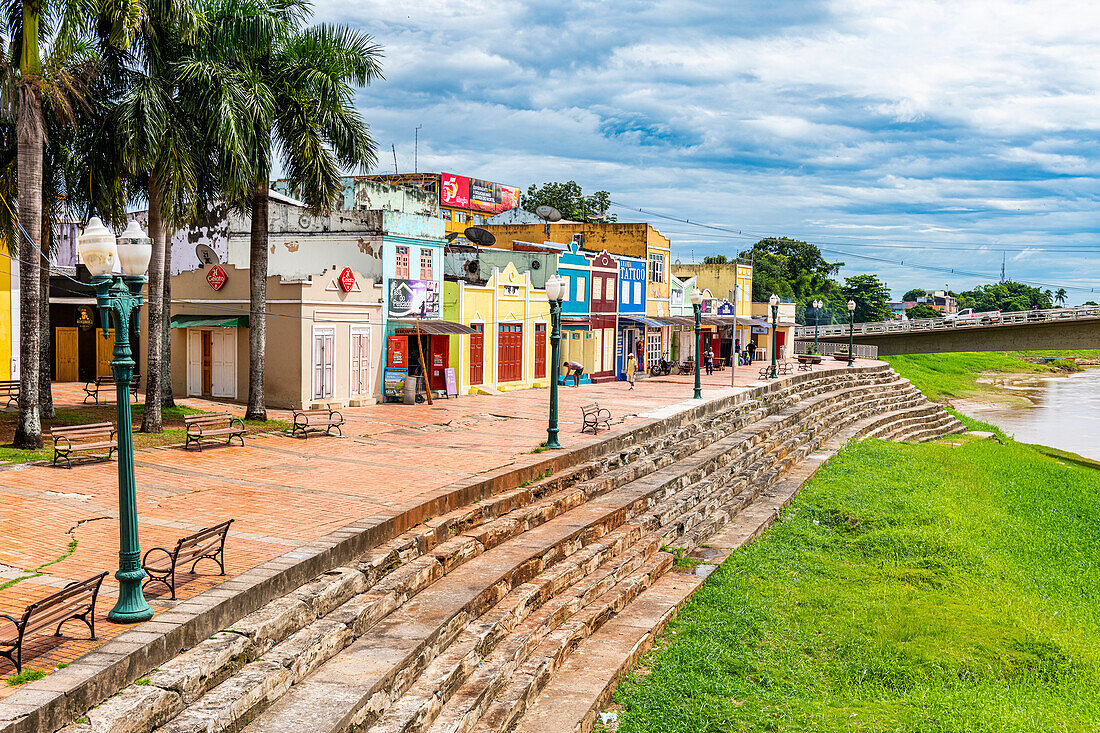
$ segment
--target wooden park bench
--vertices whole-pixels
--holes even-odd
[[[812,371],[813,366],[821,363],[822,359],[821,355],[809,354],[799,354],[797,357],[799,371]]]
[[[107,454],[89,457],[109,460],[117,449],[116,429],[113,423],[106,422],[66,427],[53,427],[50,433],[54,443],[53,465],[56,466],[61,459],[65,460],[68,468],[72,468],[71,457],[73,453],[97,453],[107,449]]]
[[[246,429],[242,420],[228,412],[220,413],[207,413],[183,416],[186,430],[186,439],[184,448],[188,449],[192,443],[197,444],[201,453],[202,447],[202,442],[206,440],[215,440],[224,437],[228,446],[234,438],[238,438],[244,447],[244,436]]]
[[[771,378],[772,367],[770,363],[766,363],[764,366],[760,367],[759,372],[759,378]]]
[[[86,394],[83,402],[87,403],[88,399],[94,399],[95,403],[99,405],[99,395],[101,391],[111,394],[115,394],[116,384],[113,376],[99,376],[93,381],[86,383],[83,389]],[[137,391],[140,385],[140,374],[135,374],[132,378],[130,386],[130,395],[136,402],[137,398]]]
[[[0,397],[6,398],[5,409],[14,402],[18,403],[20,391],[20,382],[17,380],[4,380],[0,382]]]
[[[6,619],[15,625],[14,630],[0,629],[0,655],[7,657],[15,665],[17,673],[21,672],[22,643],[28,634],[56,625],[55,636],[60,636],[62,624],[71,619],[80,619],[89,627],[92,640],[96,640],[94,625],[95,606],[100,586],[108,572],[104,572],[85,580],[69,583],[64,588],[34,602],[27,606],[20,619],[7,614],[0,614],[0,619]]]
[[[299,435],[305,439],[310,432],[322,432],[331,436],[333,429],[342,437],[342,427],[344,419],[340,411],[325,409],[301,410],[293,410],[293,423],[291,429],[291,436]]]
[[[693,359],[685,359],[678,364],[678,374],[685,375],[694,374],[695,365]]]
[[[599,425],[604,425],[606,429],[610,430],[610,424],[611,414],[609,410],[602,408],[596,403],[591,403],[593,404],[581,406],[583,421],[582,428],[582,432],[592,429],[594,435],[598,433]]]
[[[143,557],[142,566],[148,576],[144,583],[143,588],[154,582],[159,582],[170,588],[172,600],[176,599],[176,568],[191,564],[190,572],[195,573],[195,567],[200,560],[211,559],[219,565],[221,575],[225,576],[224,557],[224,548],[229,526],[234,520],[230,519],[221,523],[201,530],[178,540],[174,550],[158,547],[148,550]],[[150,561],[149,556],[155,552],[164,553]]]

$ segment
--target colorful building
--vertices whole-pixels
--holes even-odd
[[[17,260],[4,253],[0,255],[0,379],[9,380],[19,380],[19,265]]]
[[[618,280],[619,264],[607,251],[602,251],[591,258],[590,330],[592,335],[593,360],[591,378],[593,383],[617,380],[616,365],[616,335],[618,300]]]
[[[644,361],[645,334],[647,327],[661,327],[646,318],[647,294],[647,261],[638,257],[618,256],[619,270],[618,323],[617,370],[620,378],[625,380],[626,358],[631,352],[635,355],[639,371]]]
[[[593,336],[590,328],[592,263],[590,258],[581,251],[577,243],[571,241],[558,258],[558,274],[562,278],[565,295],[562,302],[562,324],[561,361],[574,361],[584,366],[583,383],[590,383],[592,374],[595,369],[595,354]],[[561,364],[557,364],[552,371],[560,376],[563,372]]]
[[[508,262],[503,269],[493,268],[485,283],[450,280],[444,283],[443,316],[446,322],[464,325],[470,332],[450,336],[449,366],[454,370],[458,394],[476,393],[491,394],[495,392],[549,386],[550,310],[545,290],[534,286],[531,271],[519,272],[514,263]]]

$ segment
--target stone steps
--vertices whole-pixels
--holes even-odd
[[[662,541],[689,550],[725,524],[791,467],[844,426],[893,410],[899,418],[930,403],[888,368],[823,376],[759,392],[703,419],[654,436],[615,455],[600,457],[422,523],[365,555],[357,564],[330,571],[163,665],[142,685],[133,685],[88,714],[89,722],[70,726],[71,731],[204,731],[349,730],[373,723],[385,730],[423,730],[445,706],[448,696],[435,690],[459,689],[469,681],[468,652],[459,654],[473,629],[491,624],[476,654],[491,654],[523,619],[500,611],[531,582],[542,590],[524,607],[527,614],[540,613],[544,604],[569,610],[554,627],[554,615],[524,638],[539,639],[525,659],[516,658],[501,667],[500,694],[484,696],[470,725],[488,726],[517,718],[516,704],[535,693],[584,633],[559,648],[557,631],[587,609],[577,600],[589,575],[572,569],[579,566],[608,582],[604,564],[649,562]],[[635,597],[623,595],[593,613],[599,624],[584,624],[589,634]],[[660,577],[663,569],[630,586],[635,595]],[[121,710],[132,710],[123,729],[111,724]],[[415,693],[431,689],[433,695],[415,704]],[[952,429],[946,421],[923,430]],[[631,536],[649,555],[622,539]],[[415,714],[402,717],[402,706]]]

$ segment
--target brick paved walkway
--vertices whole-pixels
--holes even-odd
[[[177,538],[228,518],[236,519],[227,544],[227,575],[233,576],[358,519],[394,513],[394,505],[431,498],[446,487],[499,468],[538,461],[531,451],[545,438],[548,391],[532,390],[436,401],[435,406],[378,405],[344,410],[346,439],[315,437],[305,440],[274,434],[251,437],[246,447],[212,447],[200,453],[170,446],[136,453],[141,547],[173,546]],[[9,466],[0,471],[0,612],[18,616],[27,604],[69,583],[118,566],[117,467],[113,461],[79,465],[70,470],[42,465]],[[597,401],[628,427],[644,424],[669,407],[691,397],[691,376],[640,379],[634,392],[623,382],[561,388],[561,443],[568,448],[598,440],[589,434],[581,435],[579,405]],[[99,642],[37,634],[24,646],[24,667],[48,670],[73,659],[126,629],[105,620],[116,595],[117,583],[110,575],[105,582],[96,620]],[[176,593],[182,601],[225,580],[209,573],[214,564],[205,562],[197,575],[183,575]],[[729,370],[703,377],[706,400],[731,394]],[[80,403],[78,387],[57,384],[54,395],[58,405]],[[158,613],[174,605],[160,585],[150,587],[149,600]],[[756,366],[738,370],[738,388],[758,383]],[[6,678],[15,670],[0,658],[0,677]],[[78,621],[65,629],[79,637],[85,633]],[[211,410],[211,402],[182,400]],[[0,684],[0,698],[15,689]],[[843,365],[832,361],[820,368],[836,368]],[[240,414],[241,405],[228,405]]]

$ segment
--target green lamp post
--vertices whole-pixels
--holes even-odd
[[[852,300],[847,301],[847,306],[850,316],[850,330],[849,349],[847,366],[852,367],[854,364],[854,312],[857,304]]]
[[[135,366],[129,340],[131,323],[140,328],[141,291],[151,255],[151,241],[133,219],[116,243],[114,235],[94,216],[79,238],[78,250],[93,279],[104,337],[108,336],[112,321],[116,337],[111,365],[116,387],[116,407],[118,460],[120,541],[119,568],[115,574],[120,586],[118,600],[108,615],[109,620],[119,623],[139,622],[150,619],[155,613],[143,597],[142,584],[145,573],[141,566],[138,534],[130,391]],[[121,265],[124,275],[113,274],[116,258]]]
[[[701,373],[700,369],[702,353],[701,348],[701,306],[703,299],[703,294],[697,287],[691,291],[690,298],[693,306],[695,323],[694,330],[696,354],[694,369],[695,384],[694,389],[694,399],[702,399],[701,382]]]
[[[780,299],[776,294],[772,294],[768,301],[771,308],[772,320],[772,328],[771,339],[772,343],[771,366],[771,378],[778,378],[777,351],[777,322]]]
[[[733,309],[734,322],[733,329],[733,341],[730,360],[731,378],[731,387],[736,387],[736,367],[739,356],[739,351],[737,347],[738,339],[738,324],[737,324],[740,284],[735,282],[733,292],[734,296]]]
[[[551,332],[550,336],[551,346],[550,395],[549,418],[546,447],[553,449],[560,449],[562,445],[558,441],[558,370],[561,335],[561,305],[565,292],[565,283],[556,273],[547,280],[545,288],[549,301],[551,316]]]

